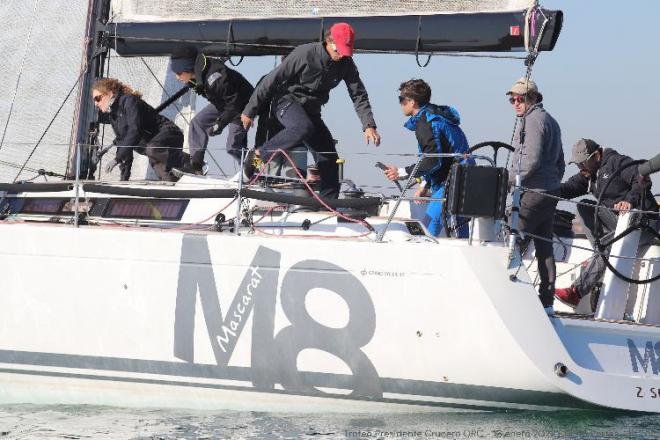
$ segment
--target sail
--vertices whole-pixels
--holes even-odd
[[[14,181],[24,163],[26,167],[18,178],[23,179],[35,177],[35,170],[42,168],[63,175],[66,170],[77,98],[77,88],[76,83],[80,73],[88,0],[2,0],[0,7],[0,26],[2,33],[0,40],[0,59],[2,59],[3,85],[0,89],[0,182]]]
[[[371,0],[343,1],[295,0],[257,0],[228,2],[224,0],[180,0],[176,1],[166,0],[114,0],[112,5],[113,22],[150,22],[204,20],[246,19],[265,18],[273,19],[282,18],[329,17],[389,16],[418,14],[500,12],[525,10],[535,4],[535,0]]]
[[[34,179],[40,183],[44,179],[37,174],[40,169],[61,176],[73,173],[79,103],[89,101],[90,96],[81,96],[85,59],[86,33],[90,0],[1,0],[0,5],[0,27],[4,30],[0,42],[0,54],[3,64],[3,85],[0,89],[0,182]],[[111,50],[104,69],[104,75],[117,78],[143,93],[145,100],[155,107],[181,86],[169,74],[167,57],[136,58],[126,59]],[[177,106],[171,106],[162,113],[178,123],[186,131],[186,119],[190,119],[187,94],[176,103],[182,112],[177,112]],[[132,175],[137,179],[148,177],[148,164],[144,156],[136,155]],[[115,137],[110,125],[101,126],[98,142],[103,145],[109,145]],[[100,170],[95,177],[107,180],[118,180],[117,168],[111,175],[106,175]],[[115,153],[106,155],[106,160]]]

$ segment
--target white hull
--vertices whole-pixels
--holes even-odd
[[[73,228],[65,225],[3,224],[0,228],[0,268],[0,403],[82,403],[130,406],[221,408],[286,411],[322,411],[363,412],[514,408],[539,409],[609,407],[657,412],[659,400],[650,398],[651,388],[660,386],[653,352],[642,366],[646,341],[660,341],[660,328],[546,317],[530,284],[510,281],[505,249],[502,245],[471,246],[464,240],[441,240],[437,243],[386,243],[308,238],[284,238],[101,227]],[[642,357],[635,373],[628,339],[632,340]],[[561,378],[553,373],[557,361],[569,367],[569,376]],[[649,398],[636,397],[638,385]]]

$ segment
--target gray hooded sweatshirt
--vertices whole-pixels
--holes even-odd
[[[561,139],[561,131],[557,122],[544,108],[540,103],[530,107],[525,116],[525,128],[524,145],[521,145],[520,137],[522,126],[522,118],[518,118],[513,144],[515,150],[512,160],[509,165],[509,180],[512,185],[515,181],[515,177],[518,172],[518,160],[522,153],[522,160],[520,170],[522,186],[533,189],[547,191],[558,189],[565,171],[565,165]]]

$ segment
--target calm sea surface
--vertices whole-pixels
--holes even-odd
[[[0,439],[311,439],[489,439],[660,439],[660,415],[646,415],[609,412],[520,412],[374,415],[313,415],[243,412],[207,412],[175,410],[145,410],[84,406],[50,406],[15,405],[0,407]]]

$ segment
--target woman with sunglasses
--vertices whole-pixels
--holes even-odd
[[[545,110],[542,103],[543,97],[535,83],[527,78],[520,78],[506,94],[518,118],[512,146],[516,148],[509,166],[509,174],[510,184],[514,185],[516,176],[520,174],[523,190],[520,202],[518,230],[534,235],[534,243],[540,281],[539,292],[541,302],[547,314],[554,313],[553,305],[554,301],[556,270],[552,242],[554,213],[558,200],[549,196],[559,196],[561,182],[565,169],[564,155],[562,147],[560,127],[556,120]]]
[[[95,105],[99,111],[99,122],[112,125],[116,137],[112,144],[117,147],[116,156],[106,165],[105,172],[110,173],[116,165],[120,166],[121,173],[120,177],[124,182],[130,178],[131,168],[133,157],[133,151],[148,157],[150,165],[160,180],[169,181],[175,181],[179,179],[171,173],[171,169],[181,167],[183,162],[183,133],[173,122],[158,113],[142,99],[140,94],[118,80],[113,78],[103,78],[94,84],[92,90],[92,96]]]

